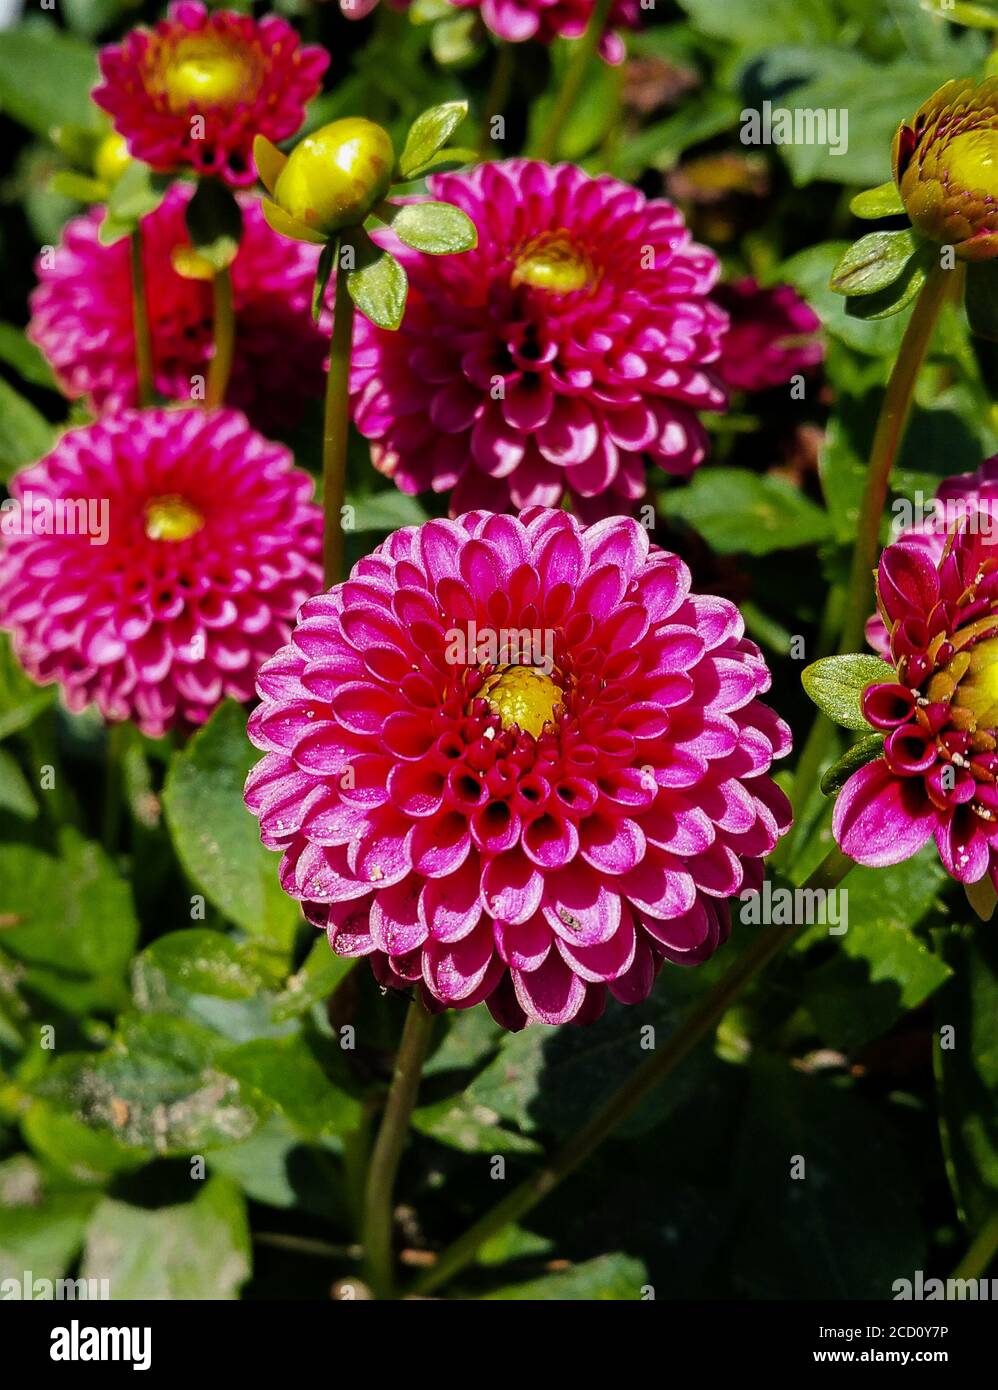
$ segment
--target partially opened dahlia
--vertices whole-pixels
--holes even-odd
[[[821,322],[814,310],[787,284],[762,289],[751,276],[737,280],[718,285],[713,297],[727,313],[730,320],[717,370],[725,384],[731,389],[754,392],[788,383],[794,375],[809,373],[823,360],[824,350],[819,337]]]
[[[290,452],[255,433],[236,411],[123,411],[63,435],[48,456],[14,476],[9,486],[14,505],[5,504],[0,545],[0,625],[12,631],[16,654],[35,681],[60,684],[67,707],[76,712],[94,702],[108,720],[132,719],[149,735],[202,723],[225,696],[249,700],[259,664],[287,641],[299,604],[320,587],[321,511],[309,501],[313,482],[293,467]]]
[[[679,211],[605,175],[592,179],[574,166],[517,160],[481,165],[469,173],[430,177],[431,193],[465,211],[478,229],[477,249],[443,258],[399,248],[411,289],[400,331],[387,332],[359,320],[354,357],[355,420],[372,445],[372,461],[405,492],[454,490],[453,509],[557,504],[567,491],[586,516],[624,511],[645,492],[645,456],[669,472],[685,477],[705,458],[708,442],[696,411],[723,407],[725,393],[711,365],[719,356],[727,315],[708,297],[720,270],[714,254],[692,242]]]
[[[478,8],[486,26],[500,38],[510,42],[534,40],[549,44],[556,38],[574,39],[585,32],[595,7],[595,0],[451,0],[452,4],[462,8]],[[639,0],[613,0],[606,29],[600,40],[599,51],[604,60],[618,65],[625,57],[625,47],[617,28],[637,28],[640,14]]]
[[[231,270],[236,327],[235,352],[226,403],[246,411],[255,426],[270,434],[296,424],[309,400],[322,395],[327,335],[313,324],[310,309],[318,250],[279,236],[268,227],[256,199],[242,195],[243,236]],[[138,398],[128,241],[103,246],[97,235],[104,212],[95,210],[69,222],[51,260],[38,259],[39,284],[31,296],[32,317],[27,333],[51,364],[70,398],[84,397],[96,409],[136,405]],[[153,385],[163,397],[190,402],[194,376],[206,377],[214,346],[211,284],[179,275],[172,265],[175,254],[191,245],[183,216],[192,188],[174,185],[159,208],[142,220],[143,259],[153,358]]]
[[[342,956],[369,956],[380,981],[400,988],[418,982],[428,1006],[465,1008],[485,1000],[501,1024],[591,1022],[603,1009],[607,989],[625,1003],[644,1000],[663,961],[690,965],[706,959],[730,931],[727,898],[761,882],[761,864],[789,823],[789,803],[767,774],[791,743],[787,726],[757,698],[771,684],[768,669],[730,601],[689,594],[690,575],[678,557],[650,548],[645,531],[629,518],[614,518],[586,527],[562,510],[530,508],[517,518],[478,512],[400,530],[354,567],[350,579],[305,603],[290,643],[261,668],[249,734],[264,756],[248,777],[245,796],[268,847],[282,851],[281,882]]]
[[[860,864],[879,866],[897,863],[918,852],[933,836],[946,871],[966,885],[989,875],[998,886],[998,512],[987,500],[937,546],[923,535],[898,541],[883,552],[878,571],[878,600],[893,671],[863,693],[863,713],[872,727],[886,734],[882,756],[860,768],[845,784],[834,807],[833,830],[840,847]]]
[[[102,83],[92,92],[95,102],[110,114],[116,130],[127,140],[130,153],[162,172],[192,166],[199,174],[214,175],[234,186],[250,185],[256,177],[250,148],[257,133],[277,142],[296,133],[304,119],[306,105],[317,93],[330,56],[319,46],[302,46],[293,25],[273,14],[259,20],[225,9],[209,13],[197,0],[179,0],[152,29],[140,27],[128,32],[120,44],[104,47],[99,54]]]

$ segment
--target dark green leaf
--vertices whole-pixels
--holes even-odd
[[[759,476],[736,468],[712,468],[694,476],[686,488],[670,490],[661,496],[663,511],[685,521],[696,529],[716,551],[724,554],[737,553],[764,555],[774,551],[819,543],[828,536],[830,528],[826,514],[797,489],[781,478]]]
[[[407,291],[407,276],[401,264],[388,251],[378,251],[372,260],[348,274],[347,281],[348,291],[358,310],[374,324],[384,329],[394,331],[399,327],[404,313]]]
[[[28,678],[14,656],[8,635],[4,632],[0,637],[0,740],[26,727],[43,711],[53,703],[56,694],[53,687],[39,687]]]
[[[188,234],[195,249],[216,271],[221,271],[231,264],[238,252],[243,230],[243,217],[236,198],[228,188],[215,179],[201,179],[184,213]],[[120,206],[115,202],[114,210],[119,217],[123,214]]]
[[[821,779],[820,786],[823,793],[833,795],[841,788],[853,773],[881,754],[883,750],[884,736],[881,732],[860,739],[850,746],[842,756],[826,770]]]
[[[974,334],[989,341],[998,341],[998,268],[993,261],[968,263],[965,302],[969,324]]]
[[[48,452],[55,442],[55,430],[39,412],[0,377],[0,481],[6,482],[20,469],[36,461]]]
[[[865,235],[850,246],[837,265],[830,281],[831,288],[841,294],[851,296],[869,295],[883,290],[897,279],[920,244],[910,228],[896,231],[877,231]]]
[[[95,51],[92,47],[48,25],[36,25],[5,32],[0,47],[0,108],[44,140],[53,125],[70,124],[97,126],[103,118],[90,99],[90,93],[98,77]]]
[[[649,1286],[649,1276],[642,1262],[624,1254],[607,1254],[577,1265],[567,1270],[549,1274],[522,1283],[505,1285],[483,1296],[489,1300],[520,1301],[551,1301],[556,1300],[587,1301],[639,1301],[645,1296],[644,1291]]]

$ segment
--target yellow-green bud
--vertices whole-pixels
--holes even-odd
[[[126,142],[122,136],[114,132],[105,137],[98,146],[94,156],[94,172],[98,180],[108,188],[113,187],[125,171],[131,161]]]
[[[382,127],[364,118],[352,117],[335,121],[306,136],[284,160],[258,138],[255,148],[258,169],[278,211],[285,216],[275,220],[265,203],[264,209],[273,225],[291,235],[306,233],[305,240],[323,240],[345,227],[359,225],[390,189],[394,165],[394,152],[389,135]]]
[[[998,78],[989,78],[980,83],[970,79],[948,82],[920,107],[911,120],[900,125],[893,144],[893,174],[913,226],[929,239],[953,246],[959,259],[978,262],[998,256]]]

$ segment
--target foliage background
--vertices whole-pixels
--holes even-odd
[[[240,708],[225,706],[187,746],[133,738],[124,757],[128,801],[121,851],[98,844],[108,737],[96,718],[68,716],[21,674],[3,645],[0,668],[0,1276],[109,1275],[115,1297],[323,1297],[352,1271],[357,1156],[386,1085],[405,1007],[314,939],[283,894],[239,794],[252,757]],[[714,1048],[702,1047],[585,1168],[517,1228],[496,1239],[448,1291],[490,1298],[636,1298],[649,1283],[658,1298],[890,1298],[893,1279],[948,1272],[998,1200],[998,955],[993,926],[977,925],[931,851],[894,869],[849,876],[849,933],[809,932],[725,1019]],[[852,192],[887,179],[894,127],[946,79],[980,71],[988,49],[984,31],[952,27],[912,0],[659,0],[620,70],[595,63],[559,154],[675,199],[730,273],[793,283],[824,318],[827,364],[800,402],[783,389],[739,401],[713,427],[714,455],[688,486],[655,481],[659,541],[690,560],[697,588],[735,597],[775,671],[772,702],[803,741],[812,718],[790,647],[802,635],[808,661],[822,652],[853,539],[865,454],[904,318],[860,322],[826,286],[834,261],[860,229],[847,210]],[[405,1246],[437,1249],[506,1190],[491,1177],[492,1155],[504,1155],[509,1183],[587,1117],[640,1060],[640,1028],[652,1023],[660,1041],[756,930],[738,926],[718,959],[693,973],[667,968],[645,1006],[611,1009],[595,1027],[501,1034],[482,1007],[440,1022],[398,1190]],[[161,11],[133,0],[65,0],[0,37],[0,477],[40,455],[67,416],[44,363],[23,337],[34,256],[80,208],[47,188],[58,160],[47,134],[58,121],[93,121],[94,45]],[[374,21],[347,24],[335,6],[278,4],[334,53],[326,91],[312,106],[310,125],[361,112],[400,132],[425,105],[465,95],[480,108],[494,52],[444,0],[416,0],[416,24],[381,7]],[[960,310],[946,309],[892,488],[905,498],[995,451],[995,350],[970,339]],[[764,102],[849,111],[849,151],[839,158],[814,145],[746,149],[738,139],[740,110]],[[384,488],[354,440],[352,559],[388,530],[426,515],[420,503]],[[503,150],[514,155],[544,115],[548,78],[566,53],[520,46]],[[803,808],[794,847],[775,867],[795,879],[828,848],[829,805],[821,797]],[[300,464],[316,469],[317,417],[292,439]],[[38,771],[59,752],[57,791],[38,790]],[[956,1048],[938,1049],[940,1025],[956,1027]],[[792,1156],[807,1159],[807,1181],[789,1180]],[[355,1051],[336,1042],[344,1023],[356,1028]],[[191,1181],[191,1155],[204,1155],[206,1179]],[[42,1026],[55,1028],[55,1049],[39,1046]]]

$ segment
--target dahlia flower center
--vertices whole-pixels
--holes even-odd
[[[526,284],[555,293],[569,293],[586,287],[595,278],[592,263],[582,250],[564,233],[547,234],[532,241],[517,255],[512,280],[513,285]]]
[[[181,40],[172,50],[162,67],[162,82],[171,110],[185,113],[192,106],[229,108],[254,95],[258,84],[258,73],[248,54],[214,36],[194,35]]]
[[[185,540],[200,530],[204,524],[204,517],[196,508],[180,496],[169,495],[150,500],[145,509],[145,529],[148,539],[175,542]]]
[[[965,189],[980,191],[991,196],[998,196],[998,129],[984,129],[965,132],[949,141],[941,159],[943,169],[950,183]]]
[[[537,737],[559,708],[563,707],[562,691],[550,676],[535,668],[527,666],[513,666],[488,677],[478,694],[500,718],[505,729],[517,724],[521,731]]]
[[[953,700],[955,706],[972,714],[977,728],[984,730],[998,729],[998,637],[992,637],[976,644],[969,652],[969,663],[965,673],[959,681]]]

